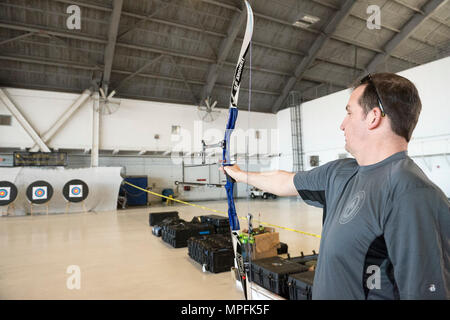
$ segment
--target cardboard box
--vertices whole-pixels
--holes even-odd
[[[277,255],[277,249],[280,244],[279,237],[279,233],[275,232],[275,228],[265,227],[266,233],[254,236],[254,242],[252,245],[251,250],[252,254],[251,259],[254,260],[272,257]],[[247,233],[249,231],[244,229],[243,233]]]

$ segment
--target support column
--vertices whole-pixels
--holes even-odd
[[[91,167],[98,167],[99,161],[99,151],[100,129],[100,119],[99,100],[99,92],[97,91],[93,93],[93,101],[92,124],[92,136],[91,159]]]

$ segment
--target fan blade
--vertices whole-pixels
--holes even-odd
[[[116,93],[116,91],[114,90],[108,95],[107,99],[109,99],[113,97]]]
[[[109,99],[108,97],[107,102],[116,103],[114,104],[119,104],[121,103],[121,99],[113,98]]]
[[[101,88],[99,88],[100,93],[103,99],[106,99],[105,93],[103,89]]]
[[[214,102],[211,107],[211,110],[214,109],[217,104],[217,100],[215,101]]]
[[[109,103],[105,103],[105,105],[107,112],[106,114],[111,114],[112,113],[110,108]]]

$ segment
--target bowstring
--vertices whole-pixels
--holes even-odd
[[[250,41],[249,48],[249,91],[248,104],[247,125],[246,148],[246,169],[247,173],[249,172],[249,144],[250,122],[251,100],[252,86],[251,82],[252,78],[252,41]],[[249,261],[248,267],[249,275],[251,272],[251,256],[252,254],[251,249],[252,245],[250,242],[251,235],[250,232],[250,219],[248,219],[248,230],[249,236],[247,244],[247,254]],[[248,180],[249,175],[247,174],[246,189],[247,195],[247,213],[250,214],[250,192]],[[252,283],[247,275],[248,282],[250,286],[250,293],[248,296],[252,301]]]

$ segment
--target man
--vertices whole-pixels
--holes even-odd
[[[313,299],[450,299],[450,204],[443,192],[433,184],[407,154],[407,147],[421,111],[421,103],[416,87],[407,79],[392,73],[379,73],[364,78],[353,90],[346,108],[347,114],[340,127],[345,136],[346,148],[355,158],[336,160],[306,172],[291,173],[284,171],[254,173],[241,171],[238,166],[224,167],[225,171],[237,181],[247,183],[279,196],[294,196],[298,194],[309,204],[324,207],[324,218],[319,258],[314,281]]]

